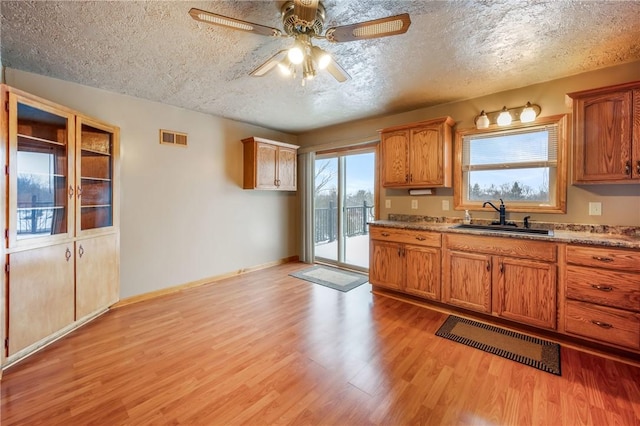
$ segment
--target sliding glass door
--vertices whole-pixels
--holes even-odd
[[[314,187],[314,240],[315,256],[317,260],[351,267],[356,269],[367,270],[369,266],[369,239],[367,222],[374,219],[375,181],[375,148],[370,148],[365,150],[347,151],[317,155],[315,160]]]

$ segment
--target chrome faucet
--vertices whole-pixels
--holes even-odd
[[[487,203],[489,205],[499,213],[499,222],[494,222],[491,224],[495,224],[503,226],[510,225],[516,226],[515,225],[514,223],[507,223],[506,220],[506,207],[502,199],[500,199],[500,204],[499,208],[495,206],[492,202],[488,201],[484,202],[482,208],[486,207]]]

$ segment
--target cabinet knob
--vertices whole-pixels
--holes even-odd
[[[629,161],[627,161],[625,165],[625,174],[630,175],[631,175],[631,162]]]
[[[637,160],[636,170],[639,175],[640,173],[640,159],[638,162]]]
[[[486,270],[489,271],[490,271],[491,267],[490,261],[487,261],[486,264]]]
[[[81,245],[80,244],[78,252],[80,259],[83,256],[84,252],[83,246]]]
[[[597,284],[591,284],[592,288],[602,291],[606,292],[610,292],[613,291],[613,287],[612,286]]]
[[[609,329],[613,328],[613,325],[603,322],[595,320],[591,320],[592,323],[602,328]]]
[[[71,253],[70,249],[67,247],[65,252],[65,256],[67,263],[70,259],[72,254]]]

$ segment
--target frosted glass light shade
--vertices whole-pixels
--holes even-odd
[[[536,117],[536,111],[532,108],[530,103],[528,101],[527,104],[520,114],[520,121],[523,123],[527,123],[535,121]]]
[[[485,129],[489,127],[490,123],[490,121],[484,110],[483,110],[477,118],[476,121],[476,128],[479,129]]]
[[[512,117],[510,113],[508,111],[505,105],[502,110],[498,116],[497,120],[497,124],[500,126],[507,126],[511,124],[512,122]]]

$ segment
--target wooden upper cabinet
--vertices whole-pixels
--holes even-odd
[[[390,132],[383,132],[381,136],[382,152],[382,172],[383,186],[402,186],[408,183],[409,179],[409,148],[410,134],[409,130],[401,130]]]
[[[73,237],[74,181],[74,113],[68,109],[14,92],[8,92],[8,149],[8,247],[12,248],[60,241]]]
[[[297,187],[297,152],[298,146],[255,137],[241,140],[244,146],[244,162],[243,185],[244,189],[295,191]]]
[[[568,94],[573,99],[574,125],[573,154],[574,158],[573,183],[588,183],[639,183],[640,176],[640,82],[632,83]]]
[[[116,183],[119,179],[118,172],[119,150],[119,128],[84,116],[78,115],[76,119],[76,187],[75,191],[76,203],[76,235],[87,235],[111,232],[118,227],[119,219],[119,211],[118,204],[119,192]]]
[[[452,187],[452,129],[455,123],[450,116],[437,119],[384,129],[381,132],[381,166],[382,186],[387,187],[425,188],[440,187]]]

